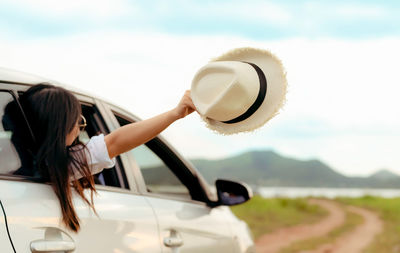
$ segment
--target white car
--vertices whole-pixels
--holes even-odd
[[[60,206],[50,184],[42,181],[35,175],[15,175],[15,171],[24,166],[23,154],[12,139],[13,128],[6,124],[4,117],[4,107],[31,86],[38,83],[47,82],[65,87],[74,93],[81,102],[82,110],[88,124],[86,129],[80,136],[81,140],[87,140],[92,136],[101,133],[105,134],[125,124],[140,120],[134,115],[112,104],[61,84],[31,75],[0,68],[0,120],[0,159],[0,249],[1,253],[16,252],[20,253],[35,252],[78,252],[82,253],[163,252],[217,253],[228,252],[255,252],[254,242],[246,223],[236,218],[227,206],[245,202],[252,196],[252,192],[245,184],[224,180],[216,180],[215,194],[193,165],[176,152],[163,138],[158,137],[145,144],[117,157],[115,167],[95,175],[96,187],[98,194],[94,196],[94,203],[98,216],[74,193],[74,204],[81,222],[81,229],[77,234],[62,225]],[[24,126],[13,126],[28,129],[27,121]]]

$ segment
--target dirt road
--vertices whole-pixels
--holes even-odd
[[[338,253],[356,253],[360,252],[371,243],[375,235],[379,234],[383,228],[383,223],[375,213],[371,211],[357,207],[348,207],[348,210],[357,214],[363,217],[364,223],[357,227],[352,231],[344,235],[339,238],[334,242],[330,244],[323,245],[316,250],[311,253],[329,253],[333,252]]]
[[[256,242],[257,253],[270,253],[277,252],[281,249],[288,246],[294,242],[311,238],[325,235],[334,229],[342,225],[345,220],[345,211],[341,205],[333,201],[327,200],[320,200],[312,199],[309,203],[318,205],[328,211],[328,215],[318,223],[300,225],[281,229],[272,233],[261,236]],[[330,245],[323,245],[314,251],[313,253],[343,252],[352,253],[360,252],[364,248],[371,242],[375,235],[379,233],[382,229],[382,222],[376,214],[368,210],[356,207],[348,207],[350,211],[354,212],[360,215],[364,218],[364,222],[353,231],[351,233],[344,235]]]

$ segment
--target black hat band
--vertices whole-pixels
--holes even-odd
[[[256,99],[253,104],[249,107],[249,109],[241,115],[231,120],[227,121],[222,121],[222,123],[230,124],[237,123],[243,121],[248,118],[255,113],[262,104],[265,98],[267,90],[267,81],[265,76],[262,70],[255,64],[242,61],[252,66],[258,74],[260,87],[258,95]]]

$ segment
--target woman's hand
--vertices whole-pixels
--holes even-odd
[[[190,96],[190,90],[186,90],[186,91],[176,108],[173,109],[174,112],[177,118],[183,118],[195,111],[196,109],[194,105]]]

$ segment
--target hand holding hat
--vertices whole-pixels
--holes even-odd
[[[196,73],[191,85],[191,97],[194,105],[204,121],[207,123],[207,127],[221,134],[227,135],[242,132],[251,131],[262,126],[279,112],[285,101],[287,83],[285,71],[279,59],[268,51],[254,48],[239,48],[230,51],[213,60],[203,67]]]
[[[190,90],[186,90],[185,93],[181,99],[179,103],[174,109],[176,116],[176,118],[183,118],[195,111],[196,109],[191,99],[190,92]]]

